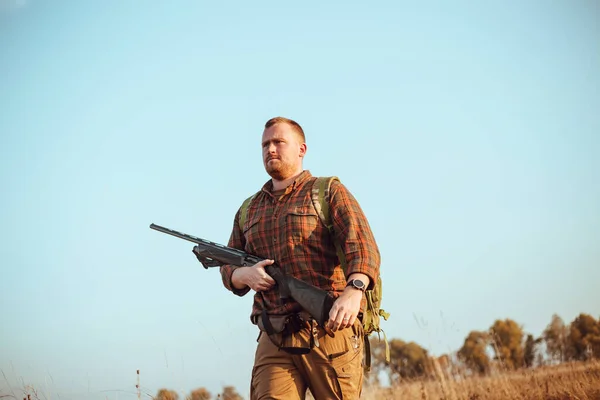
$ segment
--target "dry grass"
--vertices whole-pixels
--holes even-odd
[[[369,400],[389,400],[408,399],[431,400],[539,400],[600,400],[600,361],[592,363],[577,363],[519,371],[499,373],[495,376],[481,377],[459,377],[451,378],[439,370],[435,380],[422,380],[408,381],[394,388],[365,388],[362,398]]]
[[[365,387],[361,399],[368,400],[405,400],[409,399],[426,400],[600,400],[600,361],[586,363],[577,363],[563,364],[556,366],[509,372],[498,373],[493,376],[477,377],[467,377],[445,373],[437,366],[436,378],[406,381],[396,387],[390,388]],[[31,400],[47,399],[46,395],[39,397],[36,390],[32,386],[28,385],[21,390],[8,394],[0,392],[0,399]]]

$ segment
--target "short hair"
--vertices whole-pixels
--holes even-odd
[[[285,123],[292,127],[293,130],[298,134],[303,144],[306,141],[304,132],[302,128],[298,123],[293,120],[283,117],[275,117],[268,120],[265,125],[265,129],[267,129],[278,123]]]

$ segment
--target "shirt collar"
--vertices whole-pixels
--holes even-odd
[[[309,170],[305,170],[288,186],[287,186],[284,194],[287,194],[296,189],[300,185],[312,177],[312,176]],[[268,180],[262,187],[262,191],[272,196],[273,186],[272,180]]]

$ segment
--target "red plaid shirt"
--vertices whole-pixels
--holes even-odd
[[[272,195],[272,182],[269,180],[255,197],[248,208],[247,217],[243,227],[239,226],[240,209],[236,214],[228,246],[239,249],[259,257],[275,260],[275,265],[286,273],[338,296],[345,289],[348,275],[358,272],[370,277],[370,290],[378,278],[380,263],[380,253],[367,220],[358,203],[345,186],[338,181],[332,181],[330,196],[330,213],[333,223],[335,234],[346,255],[347,269],[345,276],[338,260],[335,246],[328,230],[321,222],[314,208],[311,197],[312,184],[316,178],[311,175],[309,171],[304,171],[285,191],[278,199]],[[301,311],[300,306],[293,300],[282,303],[276,285],[273,289],[255,294],[251,318],[266,309],[269,314],[286,314]],[[242,290],[234,289],[231,278],[236,266],[224,265],[220,269],[224,286],[236,295],[243,296],[250,291],[249,286]]]

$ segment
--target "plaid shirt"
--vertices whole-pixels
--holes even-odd
[[[239,226],[240,209],[236,214],[233,228],[228,245],[259,257],[275,260],[275,264],[286,273],[322,289],[329,291],[335,296],[339,296],[346,286],[347,278],[350,274],[358,272],[367,275],[370,279],[369,290],[378,278],[380,262],[380,253],[367,220],[358,203],[345,186],[338,181],[332,181],[330,196],[330,213],[333,223],[335,234],[346,255],[347,269],[345,277],[339,262],[334,243],[327,228],[322,224],[314,208],[311,197],[312,185],[315,179],[308,171],[304,171],[284,192],[279,198],[273,196],[271,180],[267,182],[257,194],[248,208],[246,221],[243,227]],[[261,313],[264,307],[270,315],[285,314],[301,311],[301,307],[293,300],[282,303],[276,286],[270,290],[255,294],[251,318]],[[244,296],[251,288],[239,290],[233,287],[231,278],[236,266],[224,265],[220,269],[224,286],[238,296]],[[365,307],[365,299],[363,295],[362,311]]]

